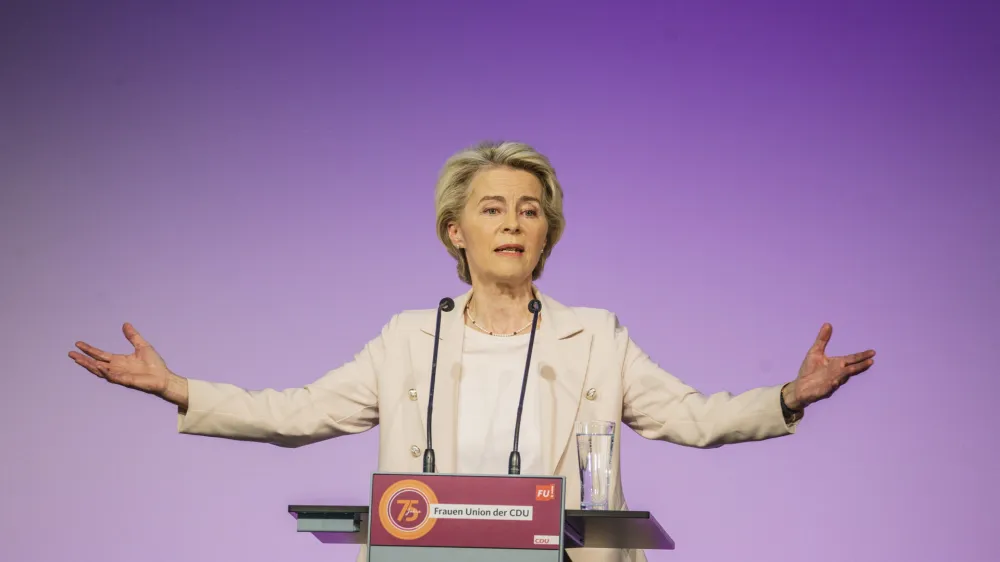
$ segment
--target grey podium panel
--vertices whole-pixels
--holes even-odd
[[[385,546],[374,546],[370,548],[369,562],[527,562],[561,562],[559,550],[490,549],[472,548]]]
[[[360,532],[361,527],[359,523],[353,520],[341,519],[323,519],[315,518],[313,519],[299,519],[297,522],[297,531],[302,532],[326,532],[355,533]]]

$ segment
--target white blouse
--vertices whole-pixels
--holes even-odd
[[[529,335],[506,337],[491,336],[467,326],[465,333],[458,407],[458,472],[469,474],[506,474],[511,451],[521,386],[525,366]],[[538,376],[534,369],[528,376],[519,437],[522,475],[541,475],[539,402],[536,391]]]

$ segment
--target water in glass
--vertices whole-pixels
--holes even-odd
[[[607,510],[612,478],[612,462],[615,422],[598,421],[578,422],[576,432],[581,485],[581,509]]]

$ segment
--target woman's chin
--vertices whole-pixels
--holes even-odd
[[[512,266],[508,267],[495,267],[485,272],[481,277],[484,281],[507,285],[530,284],[532,280],[531,275],[532,270],[523,266],[517,267]]]

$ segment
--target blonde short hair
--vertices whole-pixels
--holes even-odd
[[[532,273],[532,279],[537,280],[541,275],[547,259],[563,233],[565,226],[563,211],[563,192],[553,167],[546,157],[527,144],[509,141],[497,142],[483,142],[454,154],[447,160],[440,173],[435,192],[436,219],[438,236],[451,256],[456,259],[459,279],[471,285],[471,277],[464,250],[460,250],[453,245],[448,233],[448,223],[457,222],[468,200],[471,181],[478,172],[491,168],[506,167],[532,173],[542,185],[541,206],[548,223],[547,239],[538,263]]]

